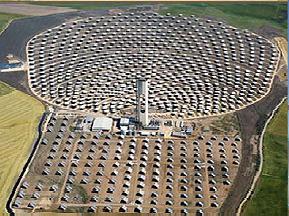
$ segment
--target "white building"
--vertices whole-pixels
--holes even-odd
[[[104,130],[105,131],[110,131],[112,127],[113,121],[111,118],[105,117],[98,117],[94,119],[92,126],[92,131]]]

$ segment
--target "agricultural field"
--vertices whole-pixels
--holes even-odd
[[[13,88],[12,88],[6,84],[5,83],[1,83],[0,81],[0,96],[1,96],[11,93],[13,90]]]
[[[280,107],[278,112],[270,124],[269,124],[265,134],[264,141],[264,163],[262,173],[259,181],[256,188],[255,193],[252,198],[248,203],[245,208],[243,215],[246,216],[261,215],[265,216],[286,215],[287,209],[287,143],[288,145],[287,136],[287,100]]]
[[[12,88],[1,82],[0,85],[0,215],[4,214],[7,200],[11,192],[11,190],[20,173],[22,168],[26,161],[30,152],[36,134],[36,130],[40,117],[44,111],[44,108],[42,104],[31,97]]]

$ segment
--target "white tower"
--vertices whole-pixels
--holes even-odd
[[[148,113],[148,80],[144,79],[141,79],[137,80],[137,107],[136,112],[137,110],[137,115],[136,117],[138,122],[140,126],[146,126],[149,124]]]

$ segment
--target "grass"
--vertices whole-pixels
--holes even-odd
[[[22,18],[26,16],[14,14],[10,14],[0,13],[0,32],[2,32],[2,30],[6,27],[9,22],[10,21],[14,19]]]
[[[5,215],[6,213],[5,207],[12,188],[19,175],[19,174],[27,159],[32,146],[40,116],[44,112],[44,108],[42,104],[31,97],[14,89],[1,81],[0,84],[0,215]],[[0,13],[0,33],[6,27],[10,20],[25,17],[21,15],[9,14]]]
[[[270,124],[266,132],[276,135],[281,136],[287,136],[287,116],[287,104],[284,102],[281,106],[278,111],[278,113],[274,118],[274,119]]]
[[[36,133],[38,123],[41,116],[44,111],[44,108],[42,104],[33,98],[2,83],[0,83],[0,215],[5,214],[5,206],[14,184],[18,177],[20,172],[26,161],[30,152]]]
[[[86,191],[81,185],[78,185],[75,187],[78,192],[78,194],[79,194],[81,198],[83,203],[87,203],[87,202],[89,199],[89,197]]]
[[[7,83],[0,82],[0,96],[1,96],[11,93],[13,90],[14,89],[6,84]]]
[[[229,24],[241,28],[246,28],[252,31],[256,30],[256,28],[267,27],[274,28],[275,30],[280,32],[283,36],[287,36],[287,3],[179,3],[177,4],[165,4],[161,11],[160,10],[161,14],[172,13],[170,14],[176,15],[181,13],[188,16],[191,15],[195,15],[201,17],[207,17],[218,18],[221,20],[225,21]]]
[[[245,216],[261,215],[264,216],[272,216],[287,215],[287,175],[287,146],[288,142],[287,135],[287,100],[281,106],[273,120],[269,124],[265,133],[264,142],[264,161],[262,173],[257,185],[254,195],[245,207],[243,214]]]
[[[211,124],[210,129],[214,134],[227,134],[236,130],[240,131],[239,130],[239,125],[237,117],[235,114],[229,114],[227,115],[221,116]]]

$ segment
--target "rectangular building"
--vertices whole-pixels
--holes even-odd
[[[98,117],[96,118],[95,118],[92,125],[92,129],[90,130],[95,131],[101,130],[106,131],[110,131],[112,127],[113,121],[111,118],[105,117]]]

